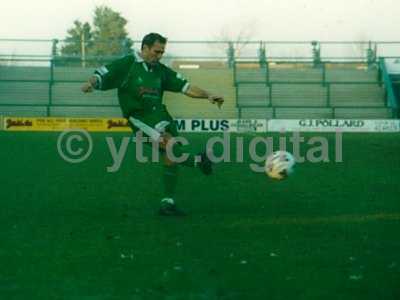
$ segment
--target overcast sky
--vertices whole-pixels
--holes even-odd
[[[400,40],[399,32],[400,24],[400,0],[207,0],[77,0],[1,0],[0,21],[0,38],[34,38],[47,39],[56,38],[63,39],[75,19],[91,22],[94,8],[100,5],[106,5],[119,12],[128,20],[127,28],[131,39],[141,39],[144,34],[151,31],[160,32],[172,40],[206,40],[213,39],[223,31],[233,35],[245,29],[245,33],[255,40],[357,40],[361,39],[386,40]]]

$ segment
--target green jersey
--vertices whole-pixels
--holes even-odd
[[[126,56],[100,68],[95,71],[95,75],[98,80],[98,85],[96,88],[101,90],[118,89],[118,98],[124,117],[137,116],[145,116],[166,110],[162,102],[164,91],[179,92],[186,92],[189,87],[189,83],[178,73],[169,68],[163,64],[159,63],[152,65],[147,64],[136,52],[132,55]]]

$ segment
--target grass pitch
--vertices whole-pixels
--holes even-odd
[[[162,218],[155,215],[162,194],[161,167],[154,163],[141,164],[135,160],[135,148],[132,143],[118,173],[108,173],[105,169],[113,163],[105,138],[111,134],[93,133],[93,152],[87,161],[73,165],[64,161],[57,152],[57,133],[20,133],[0,132],[1,181],[0,198],[0,299],[195,299],[400,299],[400,293],[400,171],[400,139],[398,134],[343,134],[343,163],[335,163],[334,135],[324,134],[329,143],[330,162],[296,164],[295,174],[287,180],[278,182],[250,170],[251,158],[245,152],[244,163],[219,163],[212,177],[203,177],[198,170],[181,168],[176,202],[191,213],[187,218]],[[184,135],[197,147],[205,143],[209,134]],[[120,141],[127,134],[113,134],[114,141]],[[254,136],[244,135],[245,149]],[[310,147],[303,144],[303,154]],[[304,135],[307,141],[312,135]]]

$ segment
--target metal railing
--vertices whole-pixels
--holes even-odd
[[[63,58],[58,56],[47,58],[44,56],[40,56],[21,58],[7,58],[6,55],[0,56],[0,82],[23,82],[48,84],[48,103],[44,104],[32,104],[14,103],[11,98],[9,103],[2,102],[0,106],[20,106],[33,107],[37,106],[46,107],[47,115],[51,115],[51,108],[59,106],[84,107],[109,107],[118,108],[117,104],[94,104],[89,103],[81,104],[62,104],[54,103],[54,85],[58,83],[78,83],[83,81],[71,78],[67,80],[63,79],[62,80],[55,78],[55,71],[58,65],[63,62]],[[271,60],[263,61],[262,67],[265,71],[265,77],[260,81],[254,81],[240,82],[237,78],[238,72],[237,65],[244,64],[252,62],[256,65],[261,62],[257,60],[250,61],[246,60],[240,60],[235,62],[232,69],[235,85],[241,84],[264,83],[269,89],[269,104],[260,106],[261,107],[271,107],[274,111],[283,107],[272,105],[275,103],[271,92],[277,85],[284,84],[317,84],[325,89],[326,97],[326,105],[319,108],[331,108],[333,117],[335,114],[335,109],[340,107],[331,105],[331,89],[332,85],[338,85],[359,84],[363,85],[374,84],[384,84],[387,92],[387,105],[398,118],[398,104],[394,95],[389,76],[386,70],[384,62],[384,58],[380,58],[378,66],[381,73],[376,79],[370,82],[366,81],[361,82],[355,81],[345,82],[331,81],[327,80],[328,64],[349,64],[360,63],[360,61],[320,61],[316,66],[314,60],[310,59],[301,62],[285,61],[289,63],[305,63],[311,65],[313,69],[319,70],[320,78],[314,81],[277,81],[271,80],[271,72],[270,68]],[[37,63],[41,63],[41,68],[48,68],[49,79],[20,79],[16,78],[7,80],[6,76],[1,76],[2,65],[7,61],[15,62],[11,66],[17,65],[22,62],[24,66]],[[86,57],[87,62],[99,62],[112,60],[115,57],[103,57],[99,58],[91,57]],[[236,102],[239,113],[240,114],[243,107]],[[77,59],[78,67],[81,57],[71,57]],[[365,67],[368,68],[368,62],[364,60]],[[278,43],[291,44],[291,42],[275,42]],[[300,108],[307,108],[307,105],[301,105]],[[312,106],[309,108],[318,108],[318,106]],[[351,108],[351,106],[346,106],[342,108]],[[189,43],[182,41],[178,43]],[[191,42],[195,44],[200,42]],[[256,107],[250,105],[247,107]],[[278,63],[283,63],[283,60]],[[336,44],[338,42],[331,42]],[[284,106],[286,108],[290,107]]]
[[[5,84],[28,83],[33,90],[33,94],[38,93],[43,99],[43,85],[47,85],[47,94],[46,101],[36,101],[39,103],[34,103],[34,101],[17,101],[9,96],[9,101],[0,101],[0,107],[19,107],[45,109],[47,116],[52,116],[51,109],[59,107],[76,107],[87,108],[91,107],[106,108],[120,108],[115,98],[115,104],[93,103],[89,100],[82,103],[55,103],[55,86],[59,84],[74,84],[83,83],[89,76],[84,79],[75,78],[61,79],[57,79],[55,75],[58,65],[63,62],[58,58],[51,59],[41,58],[28,58],[24,59],[12,58],[14,64],[3,66],[1,62],[6,59],[0,57],[0,80],[0,84]],[[94,67],[85,68],[69,66],[63,66],[64,69],[71,70],[77,69],[82,70],[88,70],[93,71]],[[29,92],[22,90],[19,99],[23,94],[23,98],[30,99]],[[108,57],[103,57],[99,59],[103,62],[113,59]],[[0,96],[4,96],[8,93],[0,88]],[[16,71],[16,77],[9,74],[11,70]],[[35,67],[36,62],[41,64]],[[79,86],[76,90],[79,91]],[[98,62],[97,58],[95,61]]]
[[[238,60],[278,61],[283,60],[312,60],[316,65],[321,61],[333,60],[338,61],[355,60],[364,61],[370,64],[376,62],[377,57],[388,56],[397,56],[400,52],[400,41],[285,41],[253,40],[249,41],[239,40],[223,41],[213,40],[197,41],[185,40],[179,41],[169,40],[167,46],[166,59],[208,60],[213,59],[224,60],[228,63]],[[56,39],[0,39],[0,55],[17,58],[39,56],[49,59],[63,54],[62,49],[67,40]],[[93,45],[93,42],[89,43],[82,40],[81,53],[75,57],[84,60],[89,59],[90,52],[87,48]],[[124,40],[116,41],[105,40],[96,42],[100,44],[114,42],[124,44]],[[141,40],[133,40],[133,47],[140,49]],[[117,55],[124,55],[127,50],[121,47],[121,52]]]
[[[327,108],[331,109],[331,117],[335,119],[335,113],[336,109],[344,109],[342,108],[356,109],[357,108],[380,109],[385,107],[383,98],[382,101],[382,105],[371,106],[371,105],[366,106],[344,105],[332,105],[332,101],[331,90],[332,85],[377,85],[377,82],[364,82],[360,81],[344,82],[330,81],[332,82],[291,82],[287,81],[273,82],[270,81],[269,84],[265,84],[266,87],[268,87],[268,97],[265,97],[265,104],[261,105],[259,104],[251,105],[253,104],[239,104],[238,101],[240,96],[236,93],[236,100],[237,98],[236,107],[238,110],[239,118],[241,118],[243,109],[254,108],[268,108],[272,109],[273,113],[273,117],[276,117],[276,110],[284,108],[288,109],[307,108],[313,109],[314,108]],[[321,98],[325,103],[325,105],[310,105],[304,104],[300,105],[278,105],[279,101],[274,100],[273,93],[274,87],[280,85],[317,85],[325,89],[325,99]],[[251,84],[255,84],[253,83],[242,83],[242,85]],[[392,108],[392,107],[387,105],[387,107]]]
[[[277,112],[281,109],[297,109],[301,108],[318,109],[330,109],[332,118],[336,118],[336,111],[342,109],[378,109],[389,108],[394,116],[391,117],[397,117],[398,106],[394,95],[389,76],[386,71],[383,57],[378,65],[369,66],[366,62],[364,66],[360,66],[360,62],[353,61],[336,63],[339,67],[353,64],[367,71],[373,70],[371,80],[358,81],[357,77],[348,79],[345,81],[329,80],[329,71],[332,69],[326,67],[330,64],[336,64],[333,62],[320,62],[318,66],[314,66],[312,61],[304,62],[285,62],[291,71],[304,70],[309,69],[312,73],[309,81],[302,81],[300,76],[294,80],[281,79],[283,80],[272,80],[274,74],[278,69],[272,70],[269,63],[259,66],[257,61],[249,62],[235,62],[233,71],[234,83],[236,90],[236,97],[237,101],[236,105],[240,119],[244,109],[253,109],[255,108],[272,110],[272,117],[275,118]],[[365,106],[357,105],[346,105],[343,101],[339,104],[338,102],[332,104],[332,100],[338,99],[332,97],[332,86],[361,85],[370,85],[378,87],[384,84],[388,89],[388,100],[385,104],[384,97],[382,97],[382,104],[377,106],[369,104]],[[318,99],[316,104],[282,105],[282,95],[276,94],[275,97],[273,92],[278,85],[313,85],[321,88],[319,95],[314,97]],[[246,88],[246,85],[253,86],[256,90],[258,85],[261,91],[256,102],[246,101],[248,96],[244,93],[239,95],[239,89]],[[257,75],[257,79],[252,78],[252,73]],[[384,76],[379,76],[382,68]],[[304,69],[304,63],[309,64]],[[261,103],[263,98],[265,103]],[[254,93],[250,96],[254,97]],[[285,63],[279,62],[283,65]]]
[[[392,84],[392,80],[391,80],[386,68],[386,66],[384,58],[379,58],[379,74],[381,77],[385,87],[385,97],[387,101],[387,106],[391,108],[392,108],[393,116],[395,118],[399,118],[399,106],[397,98],[395,96]]]

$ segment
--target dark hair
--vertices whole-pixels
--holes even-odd
[[[150,33],[145,36],[144,37],[142,41],[141,49],[143,49],[144,45],[148,46],[150,49],[157,41],[162,44],[166,44],[167,40],[167,38],[166,38],[161,35],[157,33]]]

